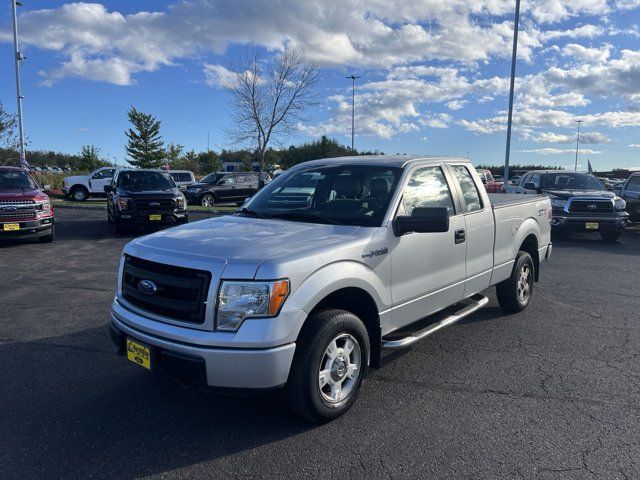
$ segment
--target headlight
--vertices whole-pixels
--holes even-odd
[[[180,209],[185,209],[186,207],[186,200],[184,196],[181,196],[176,199],[177,208]]]
[[[284,280],[269,282],[261,282],[223,281],[218,297],[216,316],[216,330],[233,332],[237,331],[246,318],[257,318],[272,317],[277,315],[289,293],[289,280]]]
[[[622,211],[626,209],[626,201],[621,198],[617,198],[615,201],[615,210],[618,211]]]
[[[51,204],[49,200],[46,200],[42,203],[43,207],[43,213],[46,214],[50,214],[51,212]]]
[[[566,201],[565,199],[559,198],[551,198],[551,203],[552,207],[559,208],[564,208]]]
[[[128,207],[128,201],[129,199],[125,197],[119,197],[117,203],[120,210],[126,210]]]

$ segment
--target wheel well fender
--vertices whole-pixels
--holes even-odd
[[[534,264],[534,278],[536,282],[539,280],[539,267],[540,263],[538,246],[539,244],[537,236],[533,233],[529,233],[524,239],[520,245],[518,251],[524,251],[530,254],[533,260]]]

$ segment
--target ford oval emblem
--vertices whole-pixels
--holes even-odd
[[[6,212],[16,211],[17,209],[17,207],[13,206],[4,206],[2,210]]]
[[[153,281],[145,279],[138,281],[138,290],[143,293],[148,295],[152,295],[156,293],[158,289],[156,285]]]
[[[149,206],[150,205],[152,207],[156,207],[160,206],[160,203],[156,202],[150,202]]]
[[[597,209],[597,205],[595,204],[589,204],[587,208],[590,210],[594,210]]]

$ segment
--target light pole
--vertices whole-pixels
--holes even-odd
[[[506,150],[504,171],[503,180],[505,186],[508,185],[509,175],[510,148],[511,140],[512,121],[513,111],[513,103],[515,79],[518,34],[520,10],[520,0],[516,0],[513,43],[510,87],[508,116],[507,133]]]
[[[14,48],[16,83],[16,91],[18,111],[19,137],[20,147],[20,167],[28,167],[25,154],[25,145],[23,123],[22,102],[23,98],[21,94],[20,79],[20,69],[21,61],[25,58],[19,49],[17,18],[17,6],[22,6],[22,3],[18,0],[11,0],[12,7],[13,25]]]
[[[355,116],[355,80],[361,78],[361,76],[350,75],[350,76],[344,77],[348,79],[352,79],[352,118],[351,141],[351,151],[353,155],[355,151],[354,148],[354,138]]]
[[[578,123],[578,128],[577,133],[576,144],[575,165],[574,170],[577,171],[578,163],[579,146],[580,130],[582,120],[577,120],[576,123]]]

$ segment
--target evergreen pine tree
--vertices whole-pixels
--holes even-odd
[[[137,110],[132,106],[128,113],[129,119],[133,126],[125,132],[128,139],[126,150],[130,158],[128,161],[131,165],[142,168],[159,168],[163,166],[163,160],[165,156],[164,143],[159,133],[161,122],[150,115]]]

